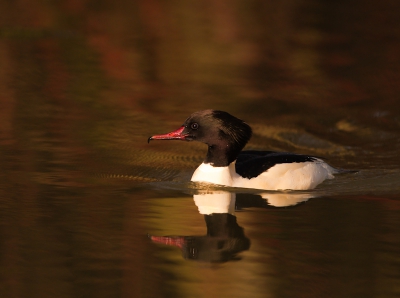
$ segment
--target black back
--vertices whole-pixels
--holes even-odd
[[[242,151],[239,155],[236,161],[236,172],[242,177],[250,179],[256,177],[274,166],[278,164],[288,163],[311,162],[316,160],[316,157],[305,155],[284,152],[264,151],[256,151],[251,150],[247,151]]]

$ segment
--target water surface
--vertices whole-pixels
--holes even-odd
[[[388,0],[378,3],[356,1],[335,4],[315,1],[275,4],[262,1],[160,3],[156,1],[80,3],[1,3],[0,28],[0,297],[398,297],[400,293],[400,185],[400,145],[399,56],[400,46],[397,2]],[[335,167],[358,171],[336,177],[307,192],[274,192],[214,187],[189,183],[190,176],[205,155],[206,145],[186,142],[147,142],[148,136],[177,129],[192,112],[205,108],[223,109],[247,121],[255,131],[247,149],[291,151],[321,156]]]

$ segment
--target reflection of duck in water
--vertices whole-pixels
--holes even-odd
[[[231,260],[237,259],[237,254],[242,251],[250,249],[250,240],[245,237],[243,228],[237,224],[236,216],[233,215],[235,206],[235,194],[226,192],[221,193],[198,195],[194,195],[194,200],[199,209],[199,213],[204,214],[207,230],[207,234],[203,236],[166,236],[162,237],[154,236],[150,236],[152,241],[163,244],[176,246],[180,248],[185,259],[191,259],[208,262],[225,262]]]
[[[155,242],[176,246],[180,248],[185,259],[191,259],[208,262],[226,262],[232,260],[237,259],[236,255],[240,252],[249,249],[250,245],[250,240],[244,236],[243,228],[238,225],[236,221],[236,217],[227,213],[219,214],[204,215],[207,228],[207,235],[203,236],[163,236],[165,237],[150,236],[151,240]]]
[[[213,110],[206,110],[192,114],[179,129],[168,134],[151,136],[148,140],[174,140],[199,141],[208,145],[208,150],[206,158],[193,174],[191,181],[205,182],[236,187],[272,190],[286,189],[299,190],[305,190],[314,188],[326,179],[334,178],[333,174],[341,172],[333,168],[322,160],[312,156],[282,152],[262,151],[241,151],[252,135],[252,131],[249,125],[226,112]]]
[[[239,259],[237,254],[250,248],[250,241],[244,234],[244,229],[237,224],[237,219],[234,213],[236,207],[246,208],[247,207],[261,207],[274,206],[279,207],[288,206],[292,206],[309,199],[311,196],[306,194],[274,193],[258,195],[238,194],[238,199],[241,201],[236,204],[236,193],[232,193],[224,191],[218,191],[210,193],[206,193],[194,195],[194,201],[199,210],[200,214],[204,214],[207,230],[207,234],[202,236],[149,236],[153,242],[179,247],[185,259],[191,259],[208,262],[226,262],[232,260]]]

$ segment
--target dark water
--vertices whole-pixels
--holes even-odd
[[[399,1],[281,1],[279,2],[243,1],[162,2],[158,1],[62,1],[57,2],[0,1],[0,39],[0,297],[400,297],[400,55]],[[147,142],[147,136],[176,129],[191,112],[206,108],[226,110],[248,122],[255,131],[247,148],[291,151],[325,157],[333,166],[360,171],[339,176],[308,192],[263,192],[205,187],[189,183],[190,176],[205,154],[204,144],[177,142]]]

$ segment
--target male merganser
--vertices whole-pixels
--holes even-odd
[[[166,134],[150,136],[148,140],[174,140],[197,141],[207,144],[208,150],[205,160],[194,172],[191,181],[198,182],[206,182],[226,186],[270,190],[303,190],[312,189],[325,180],[334,178],[333,174],[341,172],[332,167],[319,158],[311,156],[284,152],[264,151],[241,151],[252,135],[252,130],[248,124],[224,111],[212,110],[194,112],[183,124],[179,129]]]

